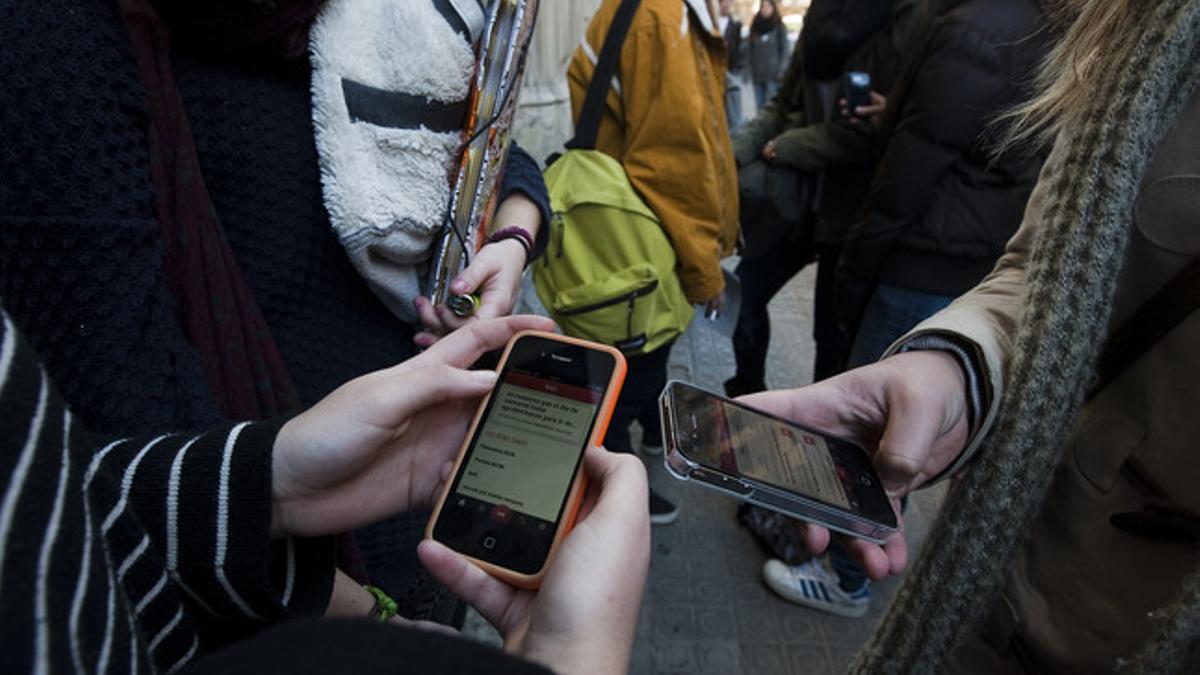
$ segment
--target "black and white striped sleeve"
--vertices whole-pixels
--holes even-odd
[[[130,610],[160,626],[146,640],[169,641],[177,628],[191,619],[218,624],[277,620],[284,617],[321,614],[328,604],[334,572],[334,548],[331,538],[271,541],[271,453],[281,421],[237,425],[194,436],[168,434],[145,439],[101,440],[79,429],[30,349],[5,313],[0,313],[0,467],[5,489],[0,498],[0,598],[6,611],[24,605],[26,598],[15,595],[30,579],[78,577],[69,596],[45,601],[47,613],[69,606],[73,621],[101,606],[101,622],[112,624],[118,604],[111,589],[93,594],[91,586],[110,579],[134,590]],[[172,605],[166,586],[207,616]],[[24,551],[48,546],[43,570]],[[73,586],[55,583],[48,595]]]
[[[282,421],[242,424],[194,436],[174,435],[123,441],[105,448],[95,460],[119,478],[120,495],[109,519],[128,509],[142,524],[153,547],[160,552],[171,578],[189,600],[214,619],[237,622],[271,621],[290,616],[320,614],[328,604],[334,569],[334,549],[331,539],[288,539],[276,542],[271,540],[271,450]]]

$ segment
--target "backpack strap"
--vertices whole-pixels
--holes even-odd
[[[567,149],[595,149],[600,124],[603,114],[608,90],[620,58],[621,51],[635,14],[640,4],[640,0],[622,0],[609,27],[590,82],[577,124],[574,138],[566,143]]]
[[[1090,394],[1094,396],[1125,370],[1128,366],[1181,322],[1200,308],[1200,255],[1165,284],[1116,331],[1110,336],[1097,364],[1097,377]]]

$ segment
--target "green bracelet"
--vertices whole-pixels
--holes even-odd
[[[375,603],[368,615],[369,619],[381,621],[386,621],[395,616],[398,612],[398,604],[380,588],[372,585],[364,585],[364,588],[375,598]]]

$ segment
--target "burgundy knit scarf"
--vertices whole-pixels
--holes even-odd
[[[129,36],[149,108],[149,155],[155,198],[155,216],[161,227],[164,272],[180,326],[201,359],[203,372],[223,415],[231,420],[262,419],[301,409],[299,398],[276,344],[225,237],[203,178],[195,144],[172,70],[170,29],[148,0],[117,0],[117,6]]]

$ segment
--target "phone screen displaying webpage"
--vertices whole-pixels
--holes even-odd
[[[729,473],[755,479],[847,509],[857,508],[854,497],[854,477],[837,462],[827,439],[719,400],[710,398],[705,403],[709,410],[709,418],[715,423],[708,427],[712,437],[699,445],[710,450],[705,462]]]
[[[815,500],[885,525],[894,521],[894,515],[865,450],[849,442],[800,427],[682,383],[672,386],[678,444],[692,461],[729,475],[746,478]]]
[[[495,393],[490,412],[481,426],[456,491],[457,495],[504,507],[517,514],[551,525],[556,521],[603,394],[603,386],[581,386],[559,382],[525,372],[513,371],[505,374]]]
[[[533,574],[542,568],[551,548],[573,484],[618,363],[610,353],[533,337],[519,339],[511,351],[456,474],[433,531],[433,537],[460,552],[520,573]]]

